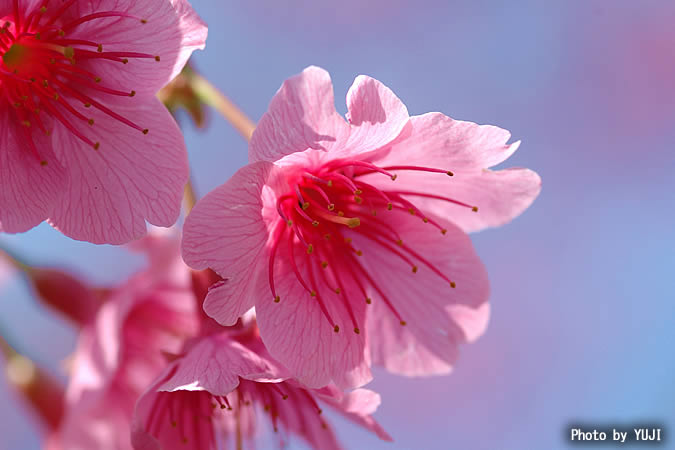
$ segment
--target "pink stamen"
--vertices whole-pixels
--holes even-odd
[[[475,210],[477,209],[476,207],[457,200],[446,197],[433,194],[424,193],[420,192],[406,191],[395,191],[396,194],[403,195],[416,196],[435,199],[441,200],[465,207]]]

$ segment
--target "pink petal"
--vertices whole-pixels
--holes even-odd
[[[344,153],[350,154],[374,151],[383,147],[392,142],[403,130],[408,123],[409,117],[407,109],[398,97],[388,88],[377,80],[362,74],[355,79],[347,94],[348,119],[353,129]]]
[[[37,225],[48,217],[67,183],[67,174],[53,155],[47,140],[39,137],[39,133],[33,133],[34,140],[38,149],[39,155],[35,155],[28,146],[17,116],[6,103],[0,108],[0,164],[0,231],[12,233],[24,232]],[[41,160],[49,162],[46,166],[41,165]]]
[[[512,168],[496,171],[484,170],[464,173],[460,172],[451,177],[438,174],[400,172],[396,181],[398,190],[412,191],[448,197],[479,209],[475,212],[469,207],[461,206],[449,202],[410,195],[405,196],[420,209],[438,216],[447,218],[467,232],[478,231],[487,227],[496,227],[506,224],[521,214],[530,206],[541,190],[541,180],[538,174],[528,169],[518,168]]]
[[[272,164],[265,162],[259,162],[244,167],[225,183],[208,194],[198,202],[185,222],[182,247],[183,257],[187,264],[196,269],[203,269],[210,267],[227,280],[227,283],[211,289],[206,299],[204,306],[206,313],[225,326],[233,325],[239,316],[251,308],[258,299],[255,287],[263,282],[257,279],[265,272],[264,250],[268,237],[262,213],[263,205],[261,197],[264,184],[273,168]]]
[[[158,387],[159,391],[194,390],[204,390],[216,396],[223,396],[232,392],[239,384],[239,378],[250,378],[280,381],[285,377],[275,365],[256,353],[236,342],[225,334],[220,334],[203,338],[181,359],[174,374]]]
[[[318,394],[319,398],[334,408],[346,418],[360,425],[374,433],[381,439],[387,441],[393,441],[392,437],[369,415],[374,414],[381,402],[381,398],[379,394],[367,389],[357,389],[340,396],[335,392],[328,395],[324,394]]]
[[[417,272],[413,273],[411,266],[400,258],[369,242],[357,243],[363,250],[363,270],[367,270],[406,323],[404,327],[385,304],[379,293],[373,290],[368,323],[369,343],[374,362],[383,365],[390,371],[407,375],[428,375],[448,372],[456,356],[458,344],[475,339],[476,335],[475,319],[469,315],[460,315],[455,305],[479,314],[483,309],[490,293],[486,271],[475,252],[467,235],[447,220],[433,218],[448,231],[443,235],[429,224],[424,224],[419,217],[402,215],[395,225],[405,246],[415,251],[456,284],[454,288],[425,264],[416,260]],[[463,324],[465,318],[471,318],[471,324]]]
[[[506,144],[512,135],[507,130],[491,125],[479,125],[472,122],[455,120],[441,113],[433,112],[410,118],[411,129],[406,133],[405,139],[398,140],[387,155],[378,159],[378,164],[384,166],[405,164],[441,168],[455,172],[475,171],[494,166],[502,162],[512,155],[519,146],[519,142],[510,145]]]
[[[527,169],[510,169],[498,171],[490,171],[485,169],[505,161],[518,147],[520,142],[506,145],[510,135],[508,131],[489,125],[480,126],[470,122],[456,121],[439,113],[429,113],[424,115],[412,117],[410,130],[400,137],[388,152],[378,154],[375,163],[382,167],[404,165],[428,167],[452,171],[454,175],[451,179],[441,174],[431,174],[427,172],[397,171],[396,188],[402,191],[412,191],[448,197],[478,208],[477,214],[469,208],[443,201],[427,199],[417,196],[407,197],[419,208],[450,219],[465,231],[470,232],[507,223],[527,209],[540,192],[541,180],[537,174]],[[370,180],[378,180],[372,175]]]
[[[96,2],[78,2],[68,10],[69,19],[75,19],[93,13],[103,11],[120,11],[148,21],[144,24],[133,18],[102,18],[80,25],[71,32],[71,37],[102,43],[104,52],[131,52],[148,54],[161,57],[159,62],[154,59],[129,58],[129,63],[124,65],[118,62],[99,60],[79,61],[80,66],[103,78],[102,84],[110,88],[125,91],[135,90],[139,94],[153,95],[176,76],[181,70],[194,50],[204,49],[207,36],[207,27],[186,0],[100,0]]]
[[[121,244],[140,237],[146,233],[146,220],[155,225],[167,227],[175,223],[180,211],[183,189],[188,177],[187,155],[182,135],[174,120],[161,103],[155,97],[143,99],[136,97],[132,103],[118,101],[113,107],[116,112],[149,131],[146,135],[92,108],[91,114],[95,121],[92,131],[100,142],[100,148],[95,150],[62,127],[55,127],[54,144],[58,156],[71,175],[71,181],[63,198],[55,205],[51,220],[52,224],[66,235],[75,239],[98,243]]]
[[[335,109],[333,87],[329,74],[321,68],[310,66],[301,73],[286,80],[272,100],[268,110],[260,120],[252,137],[249,148],[249,161],[277,161],[291,154],[311,149],[330,151],[343,145],[349,134],[349,126]]]
[[[355,317],[362,330],[359,335],[352,331],[354,327],[340,297],[353,299],[362,297],[355,286],[345,286],[345,292],[338,295],[319,282],[314,286],[335,323],[330,323],[323,314],[316,297],[312,297],[300,284],[290,266],[290,260],[283,255],[278,255],[278,267],[286,269],[276,271],[275,283],[280,302],[275,304],[267,284],[257,293],[256,312],[262,338],[271,355],[287,367],[301,383],[312,388],[322,387],[332,382],[344,389],[361,386],[372,379],[369,367],[369,357],[365,349],[364,335],[365,317],[365,302],[351,302]],[[305,281],[310,279],[303,251],[297,251],[296,264]],[[334,331],[334,324],[339,325],[339,333]],[[314,269],[314,278],[318,279],[317,269]]]

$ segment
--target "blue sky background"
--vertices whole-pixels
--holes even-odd
[[[675,338],[675,181],[675,4],[667,1],[409,1],[397,0],[290,1],[194,0],[193,5],[211,26],[207,49],[193,58],[198,69],[257,121],[282,81],[311,64],[325,67],[334,79],[337,109],[345,113],[345,94],[356,74],[367,74],[384,82],[403,100],[412,115],[438,110],[455,118],[507,127],[524,144],[504,166],[524,166],[537,170],[544,180],[541,196],[525,214],[507,226],[472,236],[491,277],[493,314],[488,331],[476,344],[466,347],[452,376],[427,379],[407,379],[380,373],[369,387],[382,393],[383,403],[375,416],[396,440],[389,445],[342,421],[335,421],[346,448],[399,449],[477,449],[566,448],[563,433],[569,422],[607,423],[662,422],[675,431],[675,354],[671,348]],[[0,237],[0,243],[41,264],[64,265],[98,282],[118,282],[142,263],[122,249],[74,242],[45,225],[23,235]],[[74,334],[66,325],[35,307],[30,293],[20,280],[14,280],[0,292],[0,326],[25,353],[55,370],[73,346]],[[186,125],[185,133],[198,192],[202,195],[223,182],[247,161],[247,143],[215,114],[205,132]],[[0,382],[0,449],[39,449],[38,430],[11,393]]]

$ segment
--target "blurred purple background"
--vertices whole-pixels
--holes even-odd
[[[383,403],[376,417],[395,439],[395,444],[384,443],[349,424],[335,419],[345,447],[381,449],[482,449],[565,448],[564,431],[569,422],[628,423],[654,421],[672,425],[675,420],[675,352],[675,199],[675,3],[664,1],[462,1],[344,0],[339,2],[293,1],[193,0],[194,6],[211,27],[207,50],[196,55],[194,64],[256,121],[283,80],[312,64],[327,68],[334,80],[338,110],[345,113],[344,97],[355,75],[364,73],[383,81],[403,100],[412,115],[439,110],[455,118],[499,125],[523,141],[518,153],[503,166],[527,166],[543,176],[543,194],[525,214],[506,227],[473,235],[473,240],[491,275],[493,315],[487,334],[475,344],[465,348],[453,376],[427,379],[404,379],[379,372],[370,387],[382,393]],[[99,282],[119,281],[142,263],[122,249],[74,242],[45,225],[21,236],[1,236],[0,242],[37,264],[63,264]],[[72,347],[75,337],[65,324],[37,309],[27,288],[16,278],[0,293],[0,325],[23,352],[57,371]],[[246,142],[215,114],[206,132],[199,132],[183,119],[197,190],[202,195],[223,182],[247,161]],[[0,382],[0,448],[39,449],[38,431],[14,396]]]

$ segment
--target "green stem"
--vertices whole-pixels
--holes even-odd
[[[206,79],[197,73],[193,72],[189,74],[192,87],[199,98],[202,102],[210,106],[220,113],[248,142],[250,140],[256,125],[231,101]]]

